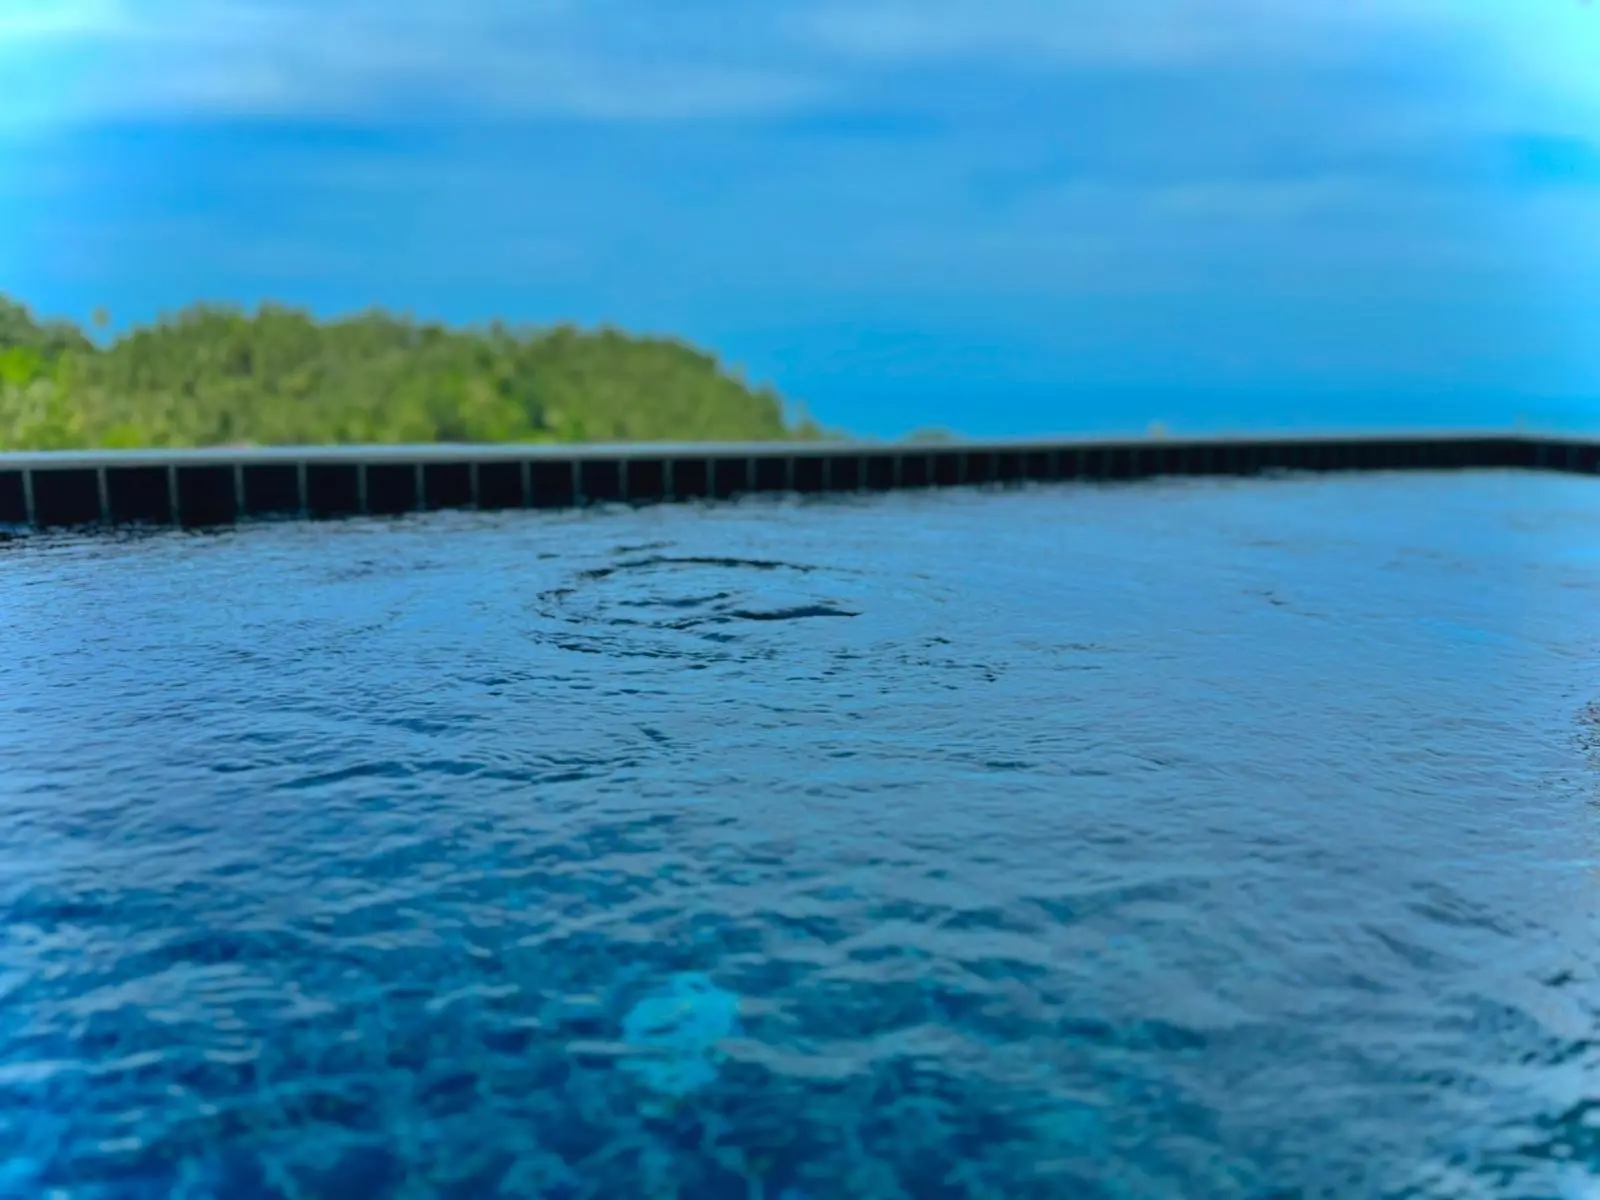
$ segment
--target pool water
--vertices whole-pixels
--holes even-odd
[[[1053,1198],[1596,1197],[1600,1181],[1600,490],[1581,478],[1488,473],[1106,486],[252,527],[217,535],[19,538],[0,555],[0,1196],[86,1197]]]

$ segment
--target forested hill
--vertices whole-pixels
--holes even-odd
[[[301,310],[269,305],[253,312],[200,305],[121,336],[102,348],[71,323],[37,321],[25,306],[0,296],[0,449],[287,444],[536,441],[762,440],[824,436],[803,413],[791,415],[774,391],[751,386],[722,368],[714,358],[678,341],[630,336],[614,330],[477,328],[455,329],[380,312],[322,321]]]

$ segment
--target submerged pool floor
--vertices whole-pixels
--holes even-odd
[[[28,537],[0,552],[0,1196],[138,1197],[1003,1198],[1594,1197],[1600,1183],[1600,491],[1582,477],[1492,473],[1198,482],[563,513],[460,514],[118,538]]]

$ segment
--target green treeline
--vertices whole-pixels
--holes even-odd
[[[253,312],[214,306],[196,306],[100,346],[70,322],[38,322],[27,308],[0,295],[0,449],[302,444],[546,441],[761,440],[826,436],[803,412],[791,419],[777,393],[750,386],[722,368],[714,358],[678,341],[569,327],[527,331],[500,325],[461,330],[378,312],[321,322],[302,310],[270,305]]]

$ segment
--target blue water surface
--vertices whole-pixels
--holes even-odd
[[[186,535],[20,538],[0,547],[0,1192],[23,1197],[979,1198],[1574,1198],[1600,1196],[1600,489],[1580,478],[1482,474],[1074,487],[571,513],[461,514]]]

